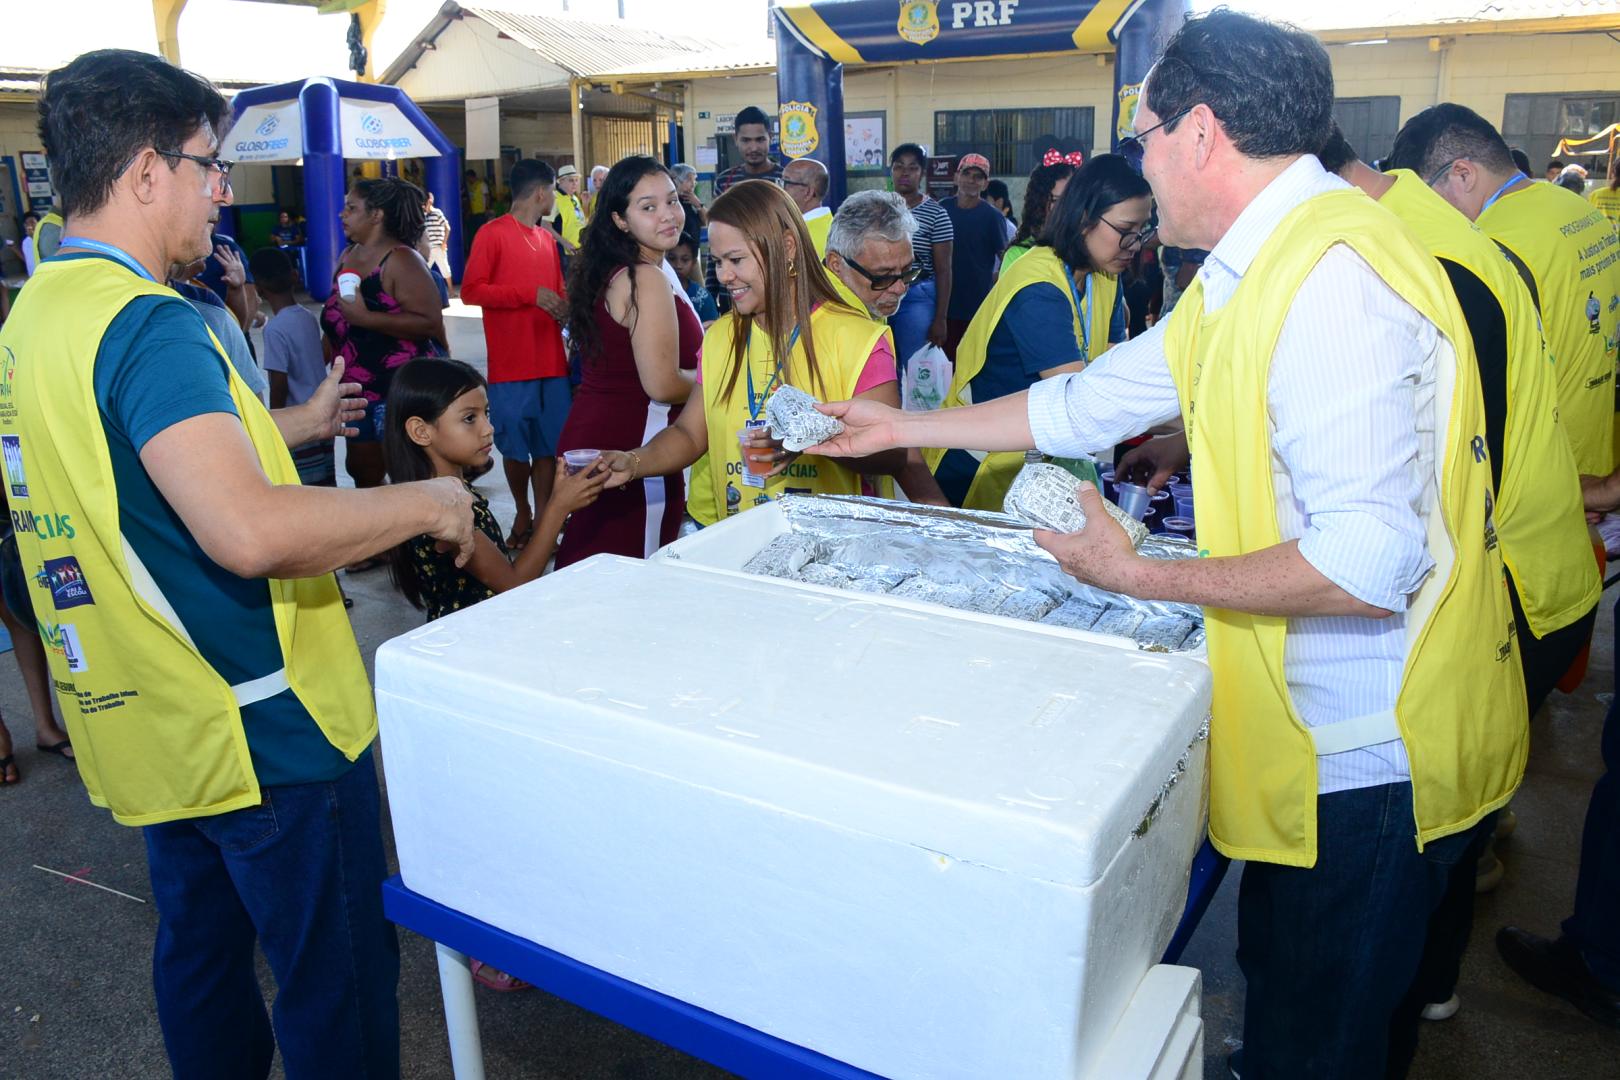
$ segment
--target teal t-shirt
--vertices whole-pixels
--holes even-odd
[[[189,302],[177,296],[139,296],[110,322],[95,361],[94,388],[113,467],[124,537],[148,571],[206,661],[232,686],[270,674],[283,666],[267,581],[238,577],[210,559],[147,474],[138,456],[149,440],[174,424],[205,413],[238,413],[230,393],[225,361],[210,342],[203,320]],[[341,777],[352,764],[327,740],[291,689],[242,709],[244,728],[259,785],[268,786],[329,781]],[[71,253],[57,259],[103,258],[94,254]]]

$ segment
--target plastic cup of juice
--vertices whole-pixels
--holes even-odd
[[[359,275],[351,271],[346,271],[338,275],[337,285],[341,297],[346,300],[354,300],[361,280]]]
[[[601,456],[601,451],[597,449],[577,449],[563,452],[566,475],[575,475],[590,468]]]
[[[743,429],[737,433],[742,459],[747,471],[752,474],[762,476],[769,474],[773,466],[767,454],[766,460],[755,460],[755,451],[768,451],[769,447],[754,444],[756,437],[767,440],[770,436],[769,428]]]

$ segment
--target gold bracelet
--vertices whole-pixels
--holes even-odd
[[[639,477],[640,462],[639,455],[633,451],[628,451],[627,454],[631,457],[633,466],[630,477],[626,484],[633,482]]]

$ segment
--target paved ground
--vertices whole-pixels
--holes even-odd
[[[24,784],[0,792],[0,1077],[36,1080],[163,1077],[167,1074],[151,996],[149,958],[156,917],[152,906],[71,883],[34,868],[35,864],[75,874],[142,899],[149,893],[140,836],[89,805],[71,768],[32,751],[26,700],[14,665],[0,657],[0,708],[18,741]],[[1516,803],[1520,829],[1502,851],[1510,872],[1503,886],[1480,904],[1477,941],[1465,961],[1462,1012],[1450,1022],[1428,1025],[1414,1077],[1436,1080],[1587,1078],[1620,1076],[1620,1037],[1518,982],[1497,957],[1489,938],[1504,921],[1551,933],[1570,905],[1586,796],[1598,771],[1598,733],[1612,687],[1612,593],[1602,607],[1592,674],[1576,695],[1556,695],[1538,721],[1529,777]],[[723,1073],[537,991],[500,995],[479,991],[488,1074],[501,1080],[695,1080]],[[1234,961],[1235,869],[1183,960],[1204,970],[1207,1078],[1225,1077],[1221,1062],[1239,1034],[1243,987]],[[405,1075],[414,1079],[450,1076],[432,948],[425,940],[405,934],[400,992]],[[379,643],[420,623],[420,616],[392,593],[384,570],[349,578],[355,629],[368,660]],[[460,311],[449,323],[456,355],[481,364],[484,349],[475,317]],[[503,520],[510,520],[511,503],[497,469],[480,484]]]

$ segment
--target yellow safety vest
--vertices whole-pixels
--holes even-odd
[[[87,258],[42,264],[0,334],[0,445],[22,562],[30,580],[69,559],[93,599],[60,613],[41,604],[38,614],[58,699],[90,798],[125,825],[144,825],[253,807],[262,801],[239,709],[290,687],[332,745],[354,761],[375,739],[376,719],[366,673],[334,576],[267,581],[285,668],[233,688],[205,660],[122,534],[114,471],[93,387],[96,356],[107,327],[138,296],[176,294],[109,260]],[[299,482],[290,454],[270,414],[240,379],[215,339],[241,422],[271,483],[290,486]]]
[[[1029,250],[1009,268],[1005,265],[991,293],[971,321],[958,346],[951,388],[941,408],[952,408],[973,405],[971,382],[985,367],[989,342],[1011,300],[1025,288],[1038,283],[1052,284],[1072,305],[1075,341],[1086,343],[1085,361],[1091,362],[1109,347],[1108,333],[1120,283],[1113,275],[1093,272],[1086,275],[1085,313],[1075,306],[1074,291],[1068,268],[1051,247],[1042,245]],[[981,462],[962,504],[964,508],[1000,511],[1008,489],[1025,461],[1023,452],[972,453]],[[936,475],[947,451],[942,448],[925,449],[924,462]]]
[[[580,242],[580,236],[586,220],[582,206],[578,197],[574,195],[560,194],[557,200],[561,221],[561,234],[568,243],[577,247]]]
[[[1606,475],[1614,468],[1615,369],[1620,303],[1620,236],[1602,213],[1579,196],[1553,183],[1535,183],[1504,195],[1479,216],[1478,225],[1488,235],[1504,244],[1528,266],[1535,280],[1546,341],[1557,375],[1559,413],[1580,474]]]
[[[745,484],[738,434],[751,418],[747,372],[740,372],[730,396],[725,395],[738,317],[732,310],[715,322],[706,333],[702,349],[703,401],[708,441],[710,498],[726,517],[786,494],[861,494],[860,475],[840,462],[816,455],[802,455],[783,473],[770,479],[764,489]],[[770,338],[756,326],[744,362],[751,367],[755,398],[761,420],[768,386],[790,384],[822,400],[846,400],[852,397],[873,348],[889,333],[887,326],[835,304],[825,303],[811,313],[809,328],[794,345],[776,383]],[[805,336],[814,336],[822,382],[812,382],[805,361]]]
[[[1392,171],[1395,183],[1379,202],[1408,225],[1430,255],[1461,265],[1489,288],[1505,314],[1507,338],[1506,413],[1500,476],[1493,517],[1504,560],[1514,582],[1528,625],[1538,638],[1572,623],[1596,605],[1602,585],[1591,551],[1579,481],[1569,443],[1558,418],[1556,375],[1548,359],[1538,314],[1518,272],[1487,237],[1411,171]]]
[[[1435,503],[1425,513],[1428,550],[1437,565],[1411,600],[1407,617],[1408,654],[1393,716],[1347,720],[1371,742],[1384,741],[1394,722],[1410,761],[1418,845],[1467,828],[1509,799],[1523,776],[1528,734],[1524,691],[1502,561],[1487,532],[1491,466],[1473,452],[1483,432],[1483,407],[1471,338],[1443,271],[1396,218],[1355,189],[1317,195],[1290,213],[1268,239],[1227,305],[1206,315],[1201,280],[1190,285],[1167,323],[1164,343],[1191,442],[1202,554],[1219,557],[1253,553],[1279,544],[1267,394],[1270,362],[1293,297],[1322,256],[1335,244],[1348,244],[1400,296],[1436,325],[1456,353],[1436,374]],[[1283,673],[1287,618],[1206,609],[1207,647],[1214,680],[1211,727],[1211,840],[1232,857],[1306,867],[1316,863],[1318,782],[1315,738],[1296,713]]]
[[[33,236],[27,238],[27,242],[32,248],[36,267],[48,257],[43,255],[39,248],[39,240],[43,229],[49,225],[55,225],[59,231],[64,226],[64,219],[61,214],[54,210],[50,210],[37,221]]]
[[[1000,273],[1005,275],[1011,266],[1034,248],[1035,241],[1031,239],[1016,245],[1009,246],[1003,253],[1000,265]]]
[[[1600,211],[1609,221],[1612,226],[1620,226],[1620,189],[1604,186],[1594,190],[1587,196],[1590,203]]]

